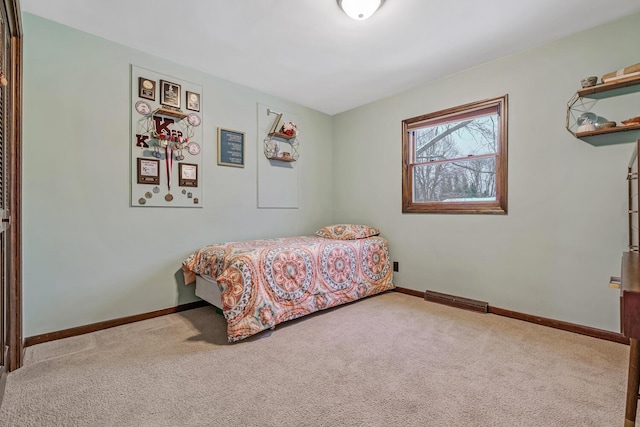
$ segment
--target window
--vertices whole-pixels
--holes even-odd
[[[507,95],[502,97],[468,104],[404,120],[402,145],[403,151],[403,213],[474,213],[507,214]]]

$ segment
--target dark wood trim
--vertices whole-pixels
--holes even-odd
[[[135,315],[104,321],[82,326],[47,333],[26,338],[24,345],[26,347],[50,341],[76,336],[135,322],[152,318],[202,307],[209,305],[206,301],[202,300],[158,310],[151,312]]]
[[[508,93],[503,96],[470,103],[423,115],[402,120],[402,213],[462,214],[507,214],[508,176]],[[489,109],[494,109],[500,117],[498,145],[496,152],[496,200],[481,202],[413,202],[413,168],[419,167],[414,158],[414,131],[417,127],[437,124],[445,119],[475,117],[475,113],[482,112]]]
[[[629,344],[629,339],[621,334],[609,331],[557,320],[542,317],[489,306],[489,313],[524,321],[579,334],[601,339],[625,344]]]
[[[1,407],[4,395],[8,373],[8,365],[5,364],[4,366],[0,366],[0,407]],[[6,347],[5,350],[4,360],[7,360],[8,356],[8,347]]]
[[[13,119],[11,125],[12,129],[11,133],[10,154],[9,208],[11,222],[8,230],[9,236],[9,298],[8,319],[9,371],[13,371],[22,366],[23,343],[22,338],[22,39],[20,19],[20,15],[16,15],[17,22],[13,29],[14,33],[11,42],[12,68],[11,72],[13,100],[10,110],[10,115]],[[18,3],[12,0],[11,2],[14,12],[20,10]]]
[[[406,288],[396,286],[394,291],[405,294],[417,297],[424,298],[424,292],[414,290]]]
[[[8,230],[10,248],[8,261],[9,269],[9,295],[8,320],[9,371],[15,370],[22,366],[23,347],[22,332],[22,40],[21,35],[14,35],[11,43],[12,69],[11,80],[12,78],[13,104],[10,110],[10,117],[13,117],[11,134],[10,173],[9,205],[11,222]],[[16,27],[20,28],[19,22]]]
[[[19,2],[19,0],[3,0],[6,11],[9,29],[11,35],[22,39],[23,32],[22,34],[21,12]]]
[[[7,161],[5,174],[8,184],[7,188],[8,198],[5,208],[9,213],[6,235],[6,286],[7,297],[5,310],[6,328],[5,335],[8,352],[4,362],[7,370],[12,371],[20,367],[22,363],[23,346],[22,337],[22,177],[22,116],[23,94],[23,54],[21,13],[19,0],[2,0],[1,6],[9,41],[9,50],[5,59],[5,71],[8,82],[6,89],[9,101],[7,107],[7,125],[5,139],[5,157]]]
[[[622,334],[599,329],[571,323],[527,314],[499,308],[489,305],[489,309],[488,313],[503,316],[544,326],[549,327],[605,340],[629,345],[629,339]],[[425,293],[407,288],[396,287],[395,290],[401,293],[417,297],[424,298]]]
[[[5,365],[4,367],[1,367],[0,372],[0,405],[1,407],[2,403],[6,386],[6,384],[8,373]]]
[[[638,339],[630,338],[630,351],[628,373],[625,409],[625,426],[635,426],[638,401],[638,394],[640,382],[640,372],[639,368],[640,356],[640,352]]]

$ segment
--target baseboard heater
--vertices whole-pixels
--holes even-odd
[[[426,289],[424,299],[428,301],[447,305],[459,308],[480,312],[489,313],[489,304],[486,302],[455,296],[437,292],[428,290]]]

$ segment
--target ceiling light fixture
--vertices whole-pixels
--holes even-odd
[[[341,9],[350,17],[355,20],[365,20],[371,16],[381,7],[385,0],[336,0]]]

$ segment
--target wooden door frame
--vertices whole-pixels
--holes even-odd
[[[8,169],[9,193],[8,207],[10,216],[10,224],[8,228],[9,250],[7,262],[9,289],[9,294],[7,312],[7,324],[8,330],[7,343],[9,353],[7,367],[10,372],[22,366],[23,352],[22,323],[22,174],[22,76],[23,72],[22,57],[23,47],[22,43],[23,33],[19,0],[2,0],[4,9],[6,10],[9,35],[11,39],[10,60],[11,65],[7,72],[11,94],[11,102],[8,108],[8,124],[10,131],[8,135],[7,144],[9,159]]]

